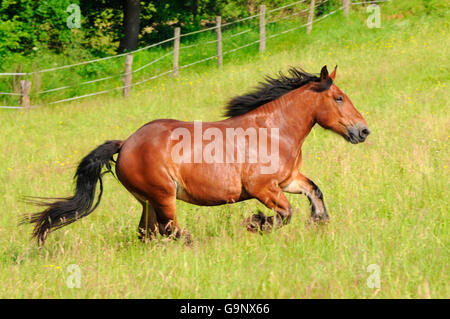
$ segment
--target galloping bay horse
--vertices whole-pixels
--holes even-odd
[[[271,210],[275,211],[275,216],[266,216],[260,212],[245,220],[248,231],[265,231],[288,224],[292,215],[292,208],[283,192],[306,195],[310,201],[313,221],[325,221],[329,219],[324,203],[322,193],[315,183],[299,172],[302,156],[301,147],[306,137],[316,123],[337,133],[353,144],[365,141],[370,132],[365,121],[349,99],[333,82],[336,75],[336,67],[330,75],[324,65],[319,76],[307,73],[300,69],[291,68],[288,75],[281,73],[276,78],[268,77],[251,93],[231,99],[227,106],[225,120],[214,122],[185,122],[169,119],[160,119],[147,123],[124,141],[110,140],[99,146],[82,159],[75,173],[76,188],[74,196],[35,203],[47,208],[41,212],[32,214],[28,221],[35,224],[33,236],[37,238],[39,245],[43,244],[49,232],[69,224],[91,213],[99,204],[103,190],[102,182],[103,166],[112,174],[111,165],[114,155],[118,153],[115,168],[117,177],[125,187],[144,207],[138,230],[140,239],[152,238],[156,233],[177,238],[183,236],[187,242],[190,238],[189,234],[181,229],[177,221],[176,208],[176,199],[203,206],[221,205],[255,198]],[[96,183],[100,182],[100,192],[95,203]]]

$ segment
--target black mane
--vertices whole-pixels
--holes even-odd
[[[301,69],[293,67],[288,71],[288,76],[279,71],[279,78],[273,78],[267,75],[264,82],[260,82],[253,92],[243,95],[235,97],[228,102],[226,110],[225,116],[230,117],[238,116],[246,113],[258,107],[276,99],[289,92],[311,82],[320,82],[320,77],[306,72]],[[328,89],[331,85],[328,80],[327,87],[322,89]]]

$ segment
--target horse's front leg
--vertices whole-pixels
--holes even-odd
[[[276,181],[270,181],[270,182],[261,187],[261,186],[251,192],[251,194],[268,208],[276,212],[276,216],[266,216],[260,211],[244,221],[244,225],[246,225],[247,230],[252,232],[261,231],[268,232],[274,228],[279,228],[289,223],[292,216],[292,208]]]
[[[305,194],[308,198],[310,202],[311,206],[311,216],[314,221],[327,221],[329,218],[323,199],[323,194],[315,183],[303,175],[299,173],[293,181],[283,188],[283,191],[286,192],[296,194]]]

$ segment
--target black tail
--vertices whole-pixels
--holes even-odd
[[[103,192],[102,177],[102,168],[106,165],[107,171],[112,173],[110,160],[113,161],[113,155],[119,152],[123,141],[113,140],[104,143],[91,152],[81,160],[74,177],[76,184],[75,195],[65,198],[54,198],[54,202],[29,201],[36,205],[48,207],[44,211],[32,214],[31,218],[26,216],[22,222],[36,223],[32,234],[38,241],[39,246],[44,243],[48,233],[74,222],[79,219],[88,215],[95,210],[99,203]],[[94,204],[97,181],[100,181],[100,192],[96,203]]]

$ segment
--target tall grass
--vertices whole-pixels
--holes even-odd
[[[2,160],[0,164],[0,192],[3,202],[0,212],[0,297],[132,298],[357,298],[448,298],[449,227],[448,223],[449,153],[448,87],[450,80],[448,62],[449,50],[444,40],[449,32],[448,19],[440,14],[422,15],[424,8],[420,1],[390,3],[382,8],[382,29],[367,29],[365,22],[367,13],[352,11],[349,20],[339,14],[317,24],[309,36],[300,31],[269,40],[266,55],[230,55],[220,71],[211,65],[203,65],[181,72],[179,79],[161,79],[133,89],[129,99],[113,94],[76,102],[17,112],[2,111]],[[239,223],[261,206],[255,200],[218,207],[199,207],[179,201],[177,205],[180,224],[192,233],[195,246],[188,248],[179,243],[160,239],[145,245],[138,241],[136,231],[142,208],[112,176],[105,177],[105,192],[99,208],[92,215],[50,235],[45,247],[40,251],[30,239],[31,226],[17,227],[19,214],[34,210],[19,200],[23,195],[64,196],[72,192],[71,180],[78,161],[97,145],[108,139],[125,139],[144,123],[157,118],[175,118],[183,120],[216,120],[221,118],[224,103],[232,96],[246,92],[265,76],[298,64],[310,71],[319,71],[323,65],[339,65],[336,83],[350,98],[366,119],[372,132],[366,143],[354,146],[319,126],[313,129],[304,146],[302,171],[322,188],[332,221],[325,229],[308,224],[309,208],[305,196],[287,195],[295,211],[291,224],[274,233],[262,236],[247,233]],[[81,288],[68,288],[66,281],[70,274],[66,269],[71,263],[81,267]],[[380,266],[381,288],[368,288],[367,280],[371,274],[366,268],[372,264]]]

